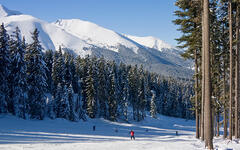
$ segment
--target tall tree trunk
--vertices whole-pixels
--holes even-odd
[[[239,123],[238,125],[239,116],[238,111],[239,113],[239,56],[240,58],[239,53],[239,2],[237,2],[237,6],[236,21],[236,37],[237,45],[235,61],[236,61],[235,66],[236,67],[235,70],[235,138],[239,138]]]
[[[220,113],[218,111],[217,116],[217,138],[220,134],[220,122],[219,124],[220,118]]]
[[[205,73],[204,76],[205,80],[204,81],[205,89],[205,93],[204,98],[205,96],[204,113],[204,129],[205,143],[205,147],[207,147],[209,149],[213,149],[213,145],[212,138],[213,140],[212,127],[212,122],[211,103],[211,88],[210,69],[210,53],[209,55],[210,47],[210,43],[209,18],[209,0],[204,0],[203,7],[203,28],[204,30],[202,31],[204,38],[204,42],[203,40],[204,46],[204,54],[205,59],[204,66]]]
[[[203,42],[205,37],[204,37],[202,33],[202,61],[201,66],[202,64],[201,68],[202,66],[202,81],[201,79],[202,83],[202,92],[201,107],[201,140],[204,141],[204,103],[205,87],[204,82],[205,84],[205,74],[204,76],[205,72],[204,65],[205,60],[204,53],[205,55],[204,48],[204,42]],[[202,15],[202,31],[204,30],[203,21],[203,12]]]
[[[223,138],[226,139],[228,134],[227,133],[227,126],[228,128],[227,124],[228,126],[227,112],[227,108],[226,103],[227,105],[226,94],[226,71],[228,71],[224,68],[226,67],[225,62],[227,60],[224,60],[223,71],[224,75],[223,73],[223,81],[224,79],[223,84],[224,98],[224,133]]]
[[[216,136],[216,121],[215,114],[215,110],[216,109],[212,108],[212,128],[213,136]]]
[[[230,53],[230,80],[229,83],[230,81],[229,89],[230,87],[229,106],[229,139],[232,140],[232,107],[233,91],[233,58],[232,41],[232,0],[229,0],[228,8],[229,18],[229,35],[230,51],[229,49]]]
[[[197,52],[197,48],[195,51],[195,110],[196,126],[196,138],[199,138],[199,115],[198,106],[199,108],[198,103],[199,103],[198,100],[198,83],[199,85],[198,80],[198,67]]]

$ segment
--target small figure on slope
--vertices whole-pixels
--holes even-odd
[[[134,131],[132,129],[130,132],[131,137],[131,141],[132,139],[135,140]]]

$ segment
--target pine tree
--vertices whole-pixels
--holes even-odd
[[[49,118],[54,119],[56,118],[56,112],[57,114],[56,108],[57,110],[56,105],[56,101],[55,97],[52,96],[50,100],[50,98],[47,98],[48,105],[47,103],[48,108],[47,113]]]
[[[86,81],[87,75],[88,77],[89,65],[90,61],[89,56],[87,56],[83,59],[79,59],[79,62],[78,62],[80,66],[78,67],[80,71],[79,70],[79,75],[81,83],[81,87],[82,91],[81,96],[82,94],[82,107],[83,111],[85,111],[86,113],[87,107],[87,96],[86,89],[87,85]]]
[[[200,80],[199,68],[200,64],[199,63],[201,48],[201,36],[202,38],[201,31],[201,1],[199,0],[176,0],[178,1],[174,4],[177,6],[182,10],[179,10],[175,11],[175,15],[178,16],[178,19],[174,20],[174,23],[181,26],[179,30],[184,33],[183,34],[179,39],[178,37],[179,44],[183,44],[179,47],[183,48],[187,48],[187,49],[182,55],[183,57],[188,59],[190,58],[195,59],[195,100],[196,130],[196,138],[199,138],[199,127],[199,112],[198,110],[200,102],[199,101],[200,97],[199,96],[199,78]],[[203,102],[202,105],[203,107]],[[203,110],[202,113],[203,115]]]
[[[22,42],[20,36],[20,31],[18,27],[16,27],[16,29],[10,43],[11,59],[12,60],[11,65],[11,73],[10,77],[11,81],[11,98],[13,102],[13,111],[12,113],[17,116],[25,119],[26,102],[27,96],[26,97],[27,93],[26,85],[27,87],[26,78],[26,63],[24,59],[25,51],[25,50],[23,47]]]
[[[157,118],[156,113],[157,115],[156,101],[156,92],[152,90],[151,92],[152,92],[151,106],[150,113],[153,118]]]
[[[60,116],[61,98],[62,100],[63,94],[62,86],[59,84],[61,83],[59,83],[56,88],[57,88],[55,92],[55,95],[53,97],[54,100],[52,102],[54,114],[53,112],[53,117],[55,113],[56,117],[56,118],[60,118],[63,116]]]
[[[30,117],[33,119],[38,119],[42,120],[44,117],[46,101],[45,97],[46,85],[47,87],[46,80],[46,75],[45,70],[47,69],[46,66],[43,55],[42,50],[39,39],[38,40],[39,32],[36,28],[32,34],[32,38],[33,42],[32,43],[28,45],[25,57],[25,61],[27,62],[27,75],[28,93],[28,97],[29,109]]]
[[[107,94],[106,79],[107,81],[106,74],[106,66],[104,58],[100,58],[98,66],[99,70],[98,76],[99,84],[97,91],[98,91],[99,101],[99,116],[105,118],[107,117],[107,110],[106,106],[107,98]]]
[[[93,71],[93,67],[91,62],[88,69],[88,75],[85,80],[86,86],[85,92],[86,92],[87,108],[87,112],[89,117],[91,118],[95,118],[96,116],[96,105],[97,107],[95,96],[95,91],[96,93],[94,86]]]
[[[65,85],[62,87],[60,83],[59,83],[57,87],[57,91],[55,100],[56,102],[57,119],[58,118],[62,118],[69,119],[70,113],[70,109],[69,100],[68,91],[66,85]]]
[[[138,104],[139,110],[141,113],[141,115],[138,115],[138,119],[139,121],[144,119],[145,115],[146,99],[146,89],[144,73],[143,67],[142,64],[139,70],[139,79],[138,94],[138,102],[139,100]]]
[[[109,120],[114,121],[116,121],[117,112],[117,108],[116,93],[115,94],[116,90],[116,84],[115,86],[116,80],[114,70],[114,68],[115,62],[110,62],[112,63],[108,64],[108,70],[109,68],[108,72],[109,71],[107,84],[108,92],[108,116]]]
[[[77,121],[77,117],[75,112],[74,97],[73,90],[71,84],[70,85],[68,88],[68,94],[69,108],[70,109],[69,112],[69,117],[68,117],[70,121]]]
[[[210,47],[209,20],[209,0],[204,0],[203,3],[203,29],[202,34],[204,38],[203,39],[204,46],[203,48],[204,54],[203,56],[205,61],[204,64],[204,76],[205,80],[204,81],[205,91],[206,89],[204,97],[205,99],[204,108],[205,106],[204,113],[204,128],[205,146],[209,149],[213,149],[213,145],[212,140],[213,140],[212,127],[212,123],[211,100],[211,90],[210,67],[210,54],[209,56]]]
[[[53,93],[53,81],[52,76],[53,60],[53,51],[51,50],[47,50],[45,53],[44,59],[45,59],[47,70],[46,69],[47,82],[46,80],[47,84],[47,89],[49,93]]]
[[[71,57],[70,53],[66,52],[64,54],[64,64],[65,70],[64,79],[65,83],[67,86],[68,88],[72,82],[73,78],[71,67],[70,63],[71,61]]]
[[[136,120],[137,112],[137,105],[136,107],[137,102],[137,98],[138,94],[137,96],[138,82],[137,66],[137,65],[133,67],[131,67],[131,69],[129,71],[128,75],[129,85],[129,100],[132,106],[133,114],[133,119]]]
[[[59,48],[59,51],[54,53],[53,59],[52,74],[52,78],[54,85],[54,89],[57,89],[58,84],[60,83],[62,87],[63,85],[64,87],[65,79],[64,81],[65,73],[66,70],[65,69],[64,59],[62,54],[62,50],[60,46]],[[55,93],[54,91],[53,93]]]
[[[83,60],[79,55],[76,59],[76,78],[78,90],[76,102],[76,106],[75,111],[79,119],[80,119],[86,120],[85,113],[86,115],[84,108],[83,93],[84,95],[85,91],[83,87],[83,77],[82,79],[83,73],[82,62]]]
[[[128,94],[129,89],[127,77],[127,69],[125,64],[121,63],[120,62],[119,71],[119,92],[120,90],[119,97],[119,113],[120,117],[126,121],[128,121],[128,102],[129,92]]]
[[[8,38],[9,38],[6,30],[4,26],[4,24],[3,23],[0,27],[0,113],[5,113],[8,111],[7,108],[8,107],[7,104],[9,89],[8,78],[10,74],[10,66],[11,62],[10,53],[8,42]]]
[[[228,1],[229,5],[228,7],[229,19],[229,37],[230,49],[229,47],[230,55],[230,78],[229,82],[230,82],[229,86],[230,90],[229,93],[230,91],[229,102],[229,139],[232,140],[232,129],[233,131],[232,122],[233,124],[232,117],[232,108],[233,92],[233,43],[232,22],[232,0],[230,0]]]
[[[240,54],[239,49],[240,51],[239,46],[240,46],[239,43],[240,39],[239,38],[239,20],[240,22],[239,18],[240,12],[239,13],[240,6],[240,2],[237,2],[236,19],[236,48],[235,69],[235,138],[239,138],[240,137],[239,133],[240,135],[239,126],[239,99],[240,101],[239,93],[240,95],[239,90],[240,83],[239,76],[239,62]]]
[[[78,78],[76,72],[76,66],[75,59],[73,55],[71,55],[70,62],[70,69],[72,77],[72,82],[71,80],[73,91],[74,93],[78,93],[78,87],[79,89],[78,84]]]

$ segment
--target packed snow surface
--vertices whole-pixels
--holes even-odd
[[[42,121],[38,120],[24,120],[12,116],[6,115],[0,115],[0,150],[44,150],[48,149],[55,150],[119,150],[200,150],[204,149],[204,143],[196,139],[194,133],[195,128],[194,121],[168,117],[159,115],[157,120],[150,117],[147,117],[144,121],[140,122],[124,123],[112,122],[102,119],[89,119],[85,122],[81,121],[77,122],[72,122],[62,119],[58,119],[54,120],[46,119]],[[214,138],[214,148],[218,150],[240,150],[240,145],[236,140],[231,141],[222,139],[222,137]],[[129,133],[131,129],[135,131],[136,140],[131,141]],[[97,130],[93,131],[92,128],[95,124]],[[178,135],[175,134],[177,130]]]

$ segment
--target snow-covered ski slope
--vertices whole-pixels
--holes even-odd
[[[160,115],[155,119],[148,117],[143,122],[124,123],[110,122],[103,119],[89,119],[85,122],[81,121],[77,122],[71,122],[61,119],[52,120],[46,119],[42,121],[38,120],[25,120],[7,115],[0,115],[0,150],[199,150],[204,149],[204,142],[195,139],[194,134],[195,127],[194,121],[168,117]],[[218,150],[240,150],[240,145],[237,141],[222,140],[222,136],[214,139],[214,147]],[[135,131],[136,140],[131,142],[129,132],[131,129]],[[91,130],[94,124],[96,127],[96,131]],[[176,131],[178,131],[178,136],[176,135]]]

